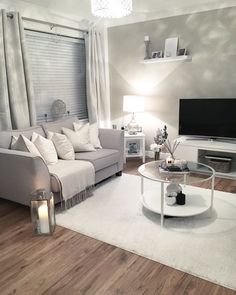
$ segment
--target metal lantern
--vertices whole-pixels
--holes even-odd
[[[31,194],[31,219],[34,225],[34,231],[36,235],[50,235],[54,232],[55,226],[56,224],[55,219],[54,200],[53,193],[49,193],[42,189],[36,191]]]

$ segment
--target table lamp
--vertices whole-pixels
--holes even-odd
[[[132,114],[131,120],[128,124],[127,126],[128,128],[128,133],[131,134],[137,134],[137,133],[139,130],[139,126],[135,120],[135,114],[133,113],[145,111],[144,110],[144,97],[131,95],[127,95],[123,96],[123,111],[126,112],[131,112]]]

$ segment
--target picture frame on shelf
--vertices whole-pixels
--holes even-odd
[[[178,48],[177,54],[178,56],[182,56],[187,55],[187,51],[186,48],[180,48],[179,50]]]
[[[165,44],[164,57],[168,58],[169,57],[175,57],[177,56],[177,52],[178,44],[179,40],[178,37],[173,37],[175,38],[168,38],[165,40]]]
[[[163,54],[162,56],[162,50],[158,51],[156,51],[152,52],[152,53],[151,57],[154,58],[162,58]]]
[[[128,145],[128,154],[131,154],[129,155],[134,154],[138,154],[139,150],[138,143],[136,142],[129,142]]]

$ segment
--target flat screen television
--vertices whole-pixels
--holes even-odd
[[[192,136],[196,136],[214,138],[225,138],[236,139],[236,98],[210,98],[200,98],[198,99],[180,99],[179,106],[179,135]]]

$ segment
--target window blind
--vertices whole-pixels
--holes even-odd
[[[37,122],[40,123],[45,121],[45,113],[49,122],[54,119],[51,110],[52,105],[54,101],[60,99],[65,102],[67,111],[69,111],[71,115],[77,115],[80,119],[84,119],[88,118],[86,91],[86,67],[85,44],[84,39],[74,38],[54,35],[41,32],[26,30],[26,41],[31,68],[32,77],[35,95],[36,105]]]

